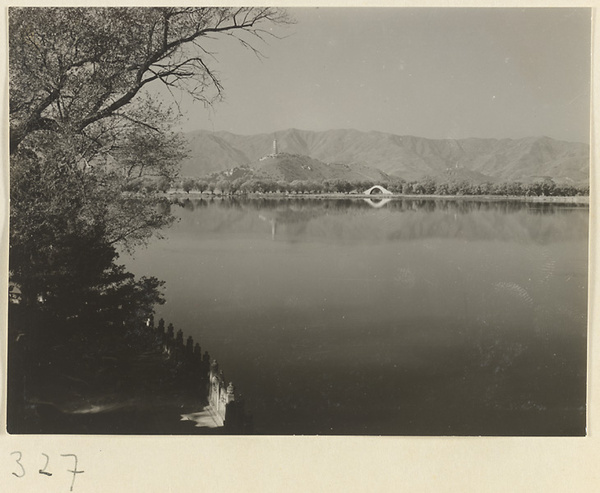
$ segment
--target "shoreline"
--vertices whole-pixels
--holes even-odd
[[[529,203],[547,203],[566,204],[589,205],[590,201],[589,195],[585,196],[511,196],[489,195],[436,195],[414,194],[378,194],[374,195],[334,193],[279,193],[275,192],[269,193],[262,193],[256,192],[241,194],[224,194],[193,191],[188,192],[176,190],[164,193],[168,197],[203,198],[235,198],[239,197],[250,198],[281,198],[302,199],[306,198],[315,199],[332,199],[336,200],[347,199],[396,200],[400,199],[417,200],[469,201],[488,202],[511,201]]]

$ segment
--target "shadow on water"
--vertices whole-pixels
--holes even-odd
[[[423,352],[421,361],[411,364],[388,364],[385,351],[380,351],[382,361],[363,364],[357,356],[357,363],[344,366],[323,364],[319,373],[299,368],[292,385],[281,384],[278,403],[273,396],[263,406],[255,405],[256,414],[266,413],[270,419],[264,426],[264,434],[408,435],[565,436],[584,436],[586,432],[585,338],[559,337],[545,344],[525,336],[511,336],[501,341],[487,336],[474,345],[465,342],[455,347],[433,347]],[[310,401],[310,407],[298,401],[296,392]],[[273,416],[269,409],[270,405],[278,408],[279,416]],[[415,328],[424,326],[421,320],[415,322]],[[548,359],[549,352],[558,356]]]

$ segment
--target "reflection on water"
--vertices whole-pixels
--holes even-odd
[[[393,200],[391,199],[373,199],[368,198],[363,200],[372,207],[377,209],[383,207]]]
[[[378,208],[362,200],[276,199],[252,200],[180,200],[171,207],[180,218],[163,239],[125,260],[129,270],[166,280],[166,303],[158,312],[212,351],[244,397],[254,416],[255,433],[271,434],[455,434],[489,435],[584,434],[585,426],[587,259],[588,207],[510,202],[393,200]]]

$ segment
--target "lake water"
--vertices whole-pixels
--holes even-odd
[[[134,274],[155,276],[166,281],[166,302],[156,314],[191,336],[218,361],[227,381],[233,381],[253,416],[255,434],[514,435],[578,435],[585,434],[588,206],[501,202],[394,200],[376,208],[363,200],[308,199],[180,200],[171,209],[180,220],[164,233],[166,237],[122,260]]]

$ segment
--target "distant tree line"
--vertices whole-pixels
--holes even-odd
[[[340,194],[361,193],[376,185],[380,185],[396,194],[409,195],[470,196],[486,195],[503,196],[589,196],[589,186],[558,184],[549,179],[528,183],[513,182],[491,183],[474,183],[466,181],[438,181],[429,177],[410,182],[399,179],[391,182],[376,182],[369,180],[354,182],[341,179],[325,180],[321,182],[310,180],[279,181],[256,177],[252,178],[242,177],[230,180],[224,178],[210,179],[188,177],[179,179],[175,184],[175,188],[188,193],[192,191],[204,193],[227,195],[255,193],[310,194],[335,193]]]

